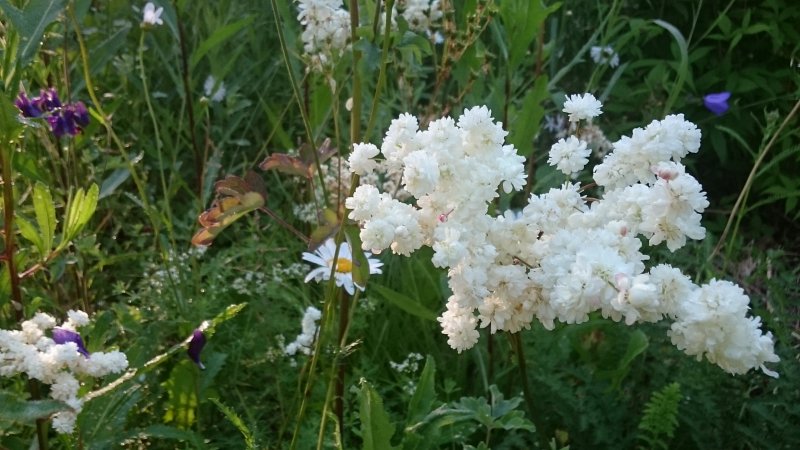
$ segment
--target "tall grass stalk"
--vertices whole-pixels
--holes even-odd
[[[287,76],[300,112],[308,144],[311,148],[322,192],[324,205],[328,204],[328,196],[321,168],[321,164],[318,153],[315,147],[315,142],[306,109],[303,105],[303,101],[291,65],[280,13],[277,4],[276,0],[271,0],[271,4],[275,21],[276,29],[282,54],[287,72]]]
[[[754,181],[757,175],[758,171],[766,156],[780,137],[783,131],[800,109],[800,100],[798,100],[792,109],[772,136],[767,144],[760,150],[746,181],[732,209],[723,232],[716,246],[707,259],[708,262],[717,255],[723,246],[732,227],[732,236],[735,238],[740,224],[744,216],[743,206],[745,205]],[[730,256],[735,240],[733,238],[728,245],[726,254]]]
[[[143,180],[137,171],[133,160],[130,156],[121,140],[117,135],[112,126],[108,116],[105,112],[100,101],[96,95],[90,72],[90,66],[88,53],[81,29],[75,14],[73,6],[71,4],[68,8],[69,15],[74,27],[76,38],[78,42],[81,58],[81,63],[87,91],[93,103],[98,115],[96,116],[106,130],[107,135],[110,141],[114,143],[117,149],[123,157],[139,194],[140,200],[153,229],[155,243],[156,247],[160,247],[160,220],[157,220],[155,209],[150,205]]]
[[[144,51],[144,41],[146,32],[143,28],[140,34],[138,50],[139,74],[144,92],[144,98],[150,118],[152,123],[156,146],[157,155],[159,167],[159,176],[163,193],[163,198],[166,217],[166,225],[170,241],[173,248],[176,248],[173,229],[173,218],[169,196],[169,191],[166,180],[163,162],[163,144],[158,123],[152,103],[150,95],[148,79],[145,72]]]

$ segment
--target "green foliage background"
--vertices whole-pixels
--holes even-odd
[[[353,317],[350,353],[335,356],[348,365],[343,432],[318,435],[334,348],[323,348],[317,383],[308,395],[297,447],[388,448],[585,448],[788,449],[800,447],[800,364],[798,360],[800,196],[798,118],[778,132],[800,93],[800,9],[793,0],[553,2],[467,0],[445,2],[453,8],[446,18],[454,25],[447,49],[400,26],[386,54],[371,26],[359,28],[360,72],[364,85],[362,139],[378,144],[391,119],[406,111],[428,120],[485,103],[510,132],[508,139],[529,159],[534,193],[560,182],[545,163],[553,135],[543,131],[544,116],[558,113],[565,93],[593,91],[605,104],[599,124],[611,141],[665,114],[682,112],[703,130],[703,147],[686,162],[708,193],[712,206],[703,220],[709,236],[675,254],[657,253],[653,263],[669,260],[703,281],[716,277],[735,280],[750,294],[752,311],[776,337],[778,380],[756,373],[733,377],[706,362],[689,359],[670,344],[664,323],[633,328],[600,319],[547,331],[537,324],[520,335],[534,404],[524,404],[515,344],[507,335],[482,333],[480,345],[460,356],[450,349],[435,320],[447,299],[446,274],[431,265],[429,250],[404,259],[383,255],[384,274],[373,278]],[[349,144],[346,131],[333,125],[347,116],[345,100],[353,96],[349,54],[327,76],[305,72],[295,2],[275,1],[289,58],[288,72],[282,56],[275,16],[268,2],[241,0],[155,2],[164,8],[164,26],[140,28],[142,2],[73,0],[1,0],[0,7],[3,144],[21,132],[12,103],[18,92],[56,86],[65,99],[85,101],[92,109],[92,123],[73,140],[56,142],[43,127],[25,129],[14,154],[16,212],[50,239],[19,251],[22,268],[45,260],[48,266],[23,283],[27,317],[41,308],[61,317],[71,307],[94,313],[93,325],[82,331],[90,351],[118,346],[136,368],[183,340],[197,325],[233,304],[248,303],[239,314],[219,326],[203,353],[205,372],[178,354],[85,406],[75,436],[50,438],[54,448],[288,448],[297,421],[309,359],[282,355],[281,346],[294,338],[306,306],[320,306],[325,290],[289,270],[307,246],[266,215],[248,215],[220,235],[205,253],[190,247],[198,215],[212,203],[214,182],[229,174],[242,176],[269,155],[300,147],[307,135],[288,75],[299,81],[314,141],[329,137],[343,153]],[[28,448],[36,432],[28,418],[48,414],[53,404],[25,404],[26,381],[0,377],[0,444],[9,449]],[[272,171],[260,172],[267,187],[266,206],[308,235],[313,229],[295,218],[293,206],[310,200],[311,190],[303,179]],[[98,185],[97,211],[70,245],[48,254],[54,242],[67,242],[61,227],[76,191]],[[732,91],[730,111],[718,118],[703,107],[704,94]],[[7,271],[0,280],[0,325],[14,330]],[[591,63],[591,45],[611,45],[620,54],[619,68]],[[208,75],[224,82],[228,92],[221,103],[206,99],[202,87]],[[744,198],[720,253],[708,260],[741,193]],[[389,366],[414,352],[425,356],[416,371],[400,372]],[[36,210],[46,186],[54,211]],[[373,17],[376,1],[362,2],[362,17]],[[382,63],[388,71],[379,96],[374,98]],[[525,198],[502,198],[498,207],[514,207]]]

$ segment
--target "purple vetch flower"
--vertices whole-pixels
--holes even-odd
[[[89,123],[89,114],[87,109],[83,102],[79,101],[78,102],[67,106],[66,110],[67,109],[71,115],[75,123],[81,128],[87,126]]]
[[[85,104],[81,102],[62,104],[54,88],[41,89],[39,97],[29,98],[24,92],[19,94],[15,104],[23,116],[29,118],[46,118],[52,132],[57,139],[65,135],[74,136],[81,132],[89,123],[89,114]]]
[[[33,99],[38,105],[40,110],[45,111],[52,111],[62,107],[62,103],[61,103],[56,90],[53,87],[45,89],[40,90],[40,96]]]
[[[731,92],[723,91],[725,92],[713,93],[709,94],[703,97],[703,102],[705,107],[713,113],[718,116],[725,114],[729,108],[728,101],[731,95]]]
[[[204,370],[205,368],[200,359],[200,354],[206,343],[206,338],[203,332],[199,329],[195,329],[192,334],[191,340],[189,341],[187,353],[191,360],[196,363],[200,369]]]
[[[37,105],[36,98],[30,100],[25,93],[21,92],[15,102],[16,107],[20,110],[23,116],[27,118],[36,118],[41,116],[42,112]]]
[[[61,345],[71,342],[76,344],[79,353],[88,358],[90,355],[85,346],[79,333],[68,329],[57,327],[53,329],[52,336],[55,343]]]

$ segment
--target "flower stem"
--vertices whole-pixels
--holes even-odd
[[[17,322],[21,323],[24,319],[24,305],[23,305],[16,264],[14,257],[15,244],[14,239],[15,235],[13,227],[14,217],[14,207],[12,166],[13,150],[10,146],[5,146],[0,152],[0,164],[2,168],[3,194],[4,227],[5,241],[5,259],[8,269],[11,287],[12,305]]]
[[[328,197],[320,162],[319,155],[315,147],[314,139],[306,109],[304,107],[296,79],[295,79],[289,59],[289,55],[283,31],[280,13],[277,5],[276,0],[271,0],[271,4],[275,21],[277,33],[285,66],[287,70],[287,74],[299,109],[304,127],[307,141],[312,148],[312,153],[314,158],[321,189],[323,193],[324,202],[327,206],[328,201]]]
[[[110,120],[110,116],[106,114],[96,94],[90,73],[88,52],[86,46],[80,27],[72,7],[68,7],[68,9],[73,25],[80,52],[86,89],[99,116],[99,119],[106,130],[109,140],[113,141],[124,160],[127,166],[138,192],[142,206],[150,222],[153,229],[155,245],[159,247],[160,243],[159,235],[160,231],[160,226],[159,221],[156,216],[156,211],[150,206],[144,182],[135,167],[135,161],[131,158],[124,145],[113,129]]]
[[[522,384],[523,394],[529,415],[536,428],[537,435],[544,448],[548,448],[547,440],[551,433],[546,427],[540,409],[535,407],[533,397],[531,393],[522,339],[520,333],[510,333],[509,338],[511,342],[513,350],[516,353],[518,366],[522,380]]]
[[[13,149],[10,145],[6,145],[0,151],[0,164],[2,172],[4,225],[5,244],[4,257],[8,269],[11,291],[11,303],[17,322],[21,323],[25,317],[24,306],[20,286],[20,278],[17,271],[15,256],[14,208],[12,160],[13,156]],[[46,423],[48,419],[40,418],[36,421],[37,439],[40,450],[44,450],[48,448]],[[39,400],[41,396],[39,382],[29,378],[28,385],[32,400]]]

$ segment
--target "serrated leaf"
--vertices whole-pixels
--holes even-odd
[[[33,191],[33,204],[39,230],[41,234],[42,246],[40,250],[42,257],[46,257],[52,248],[57,224],[56,218],[55,205],[49,190],[46,186],[40,183],[35,183]]]
[[[388,450],[396,448],[391,445],[391,438],[394,433],[395,426],[391,424],[389,417],[384,408],[383,402],[379,395],[370,385],[366,380],[362,379],[359,394],[359,402],[360,406],[359,413],[361,421],[362,445],[362,450]]]
[[[13,421],[23,423],[29,423],[41,418],[45,418],[59,411],[70,410],[69,406],[62,402],[53,400],[41,400],[27,401],[14,394],[7,392],[0,392],[0,420]]]
[[[50,24],[56,20],[66,4],[66,0],[31,0],[23,10],[16,8],[7,0],[0,0],[0,6],[11,23],[21,36],[20,45],[17,55],[19,67],[24,69],[34,56],[40,45],[46,29]]]
[[[244,438],[247,449],[255,449],[257,448],[253,434],[240,417],[233,410],[222,403],[222,402],[215,398],[209,398],[210,401],[216,405],[219,410],[223,413],[228,420],[232,424],[241,432]]]

